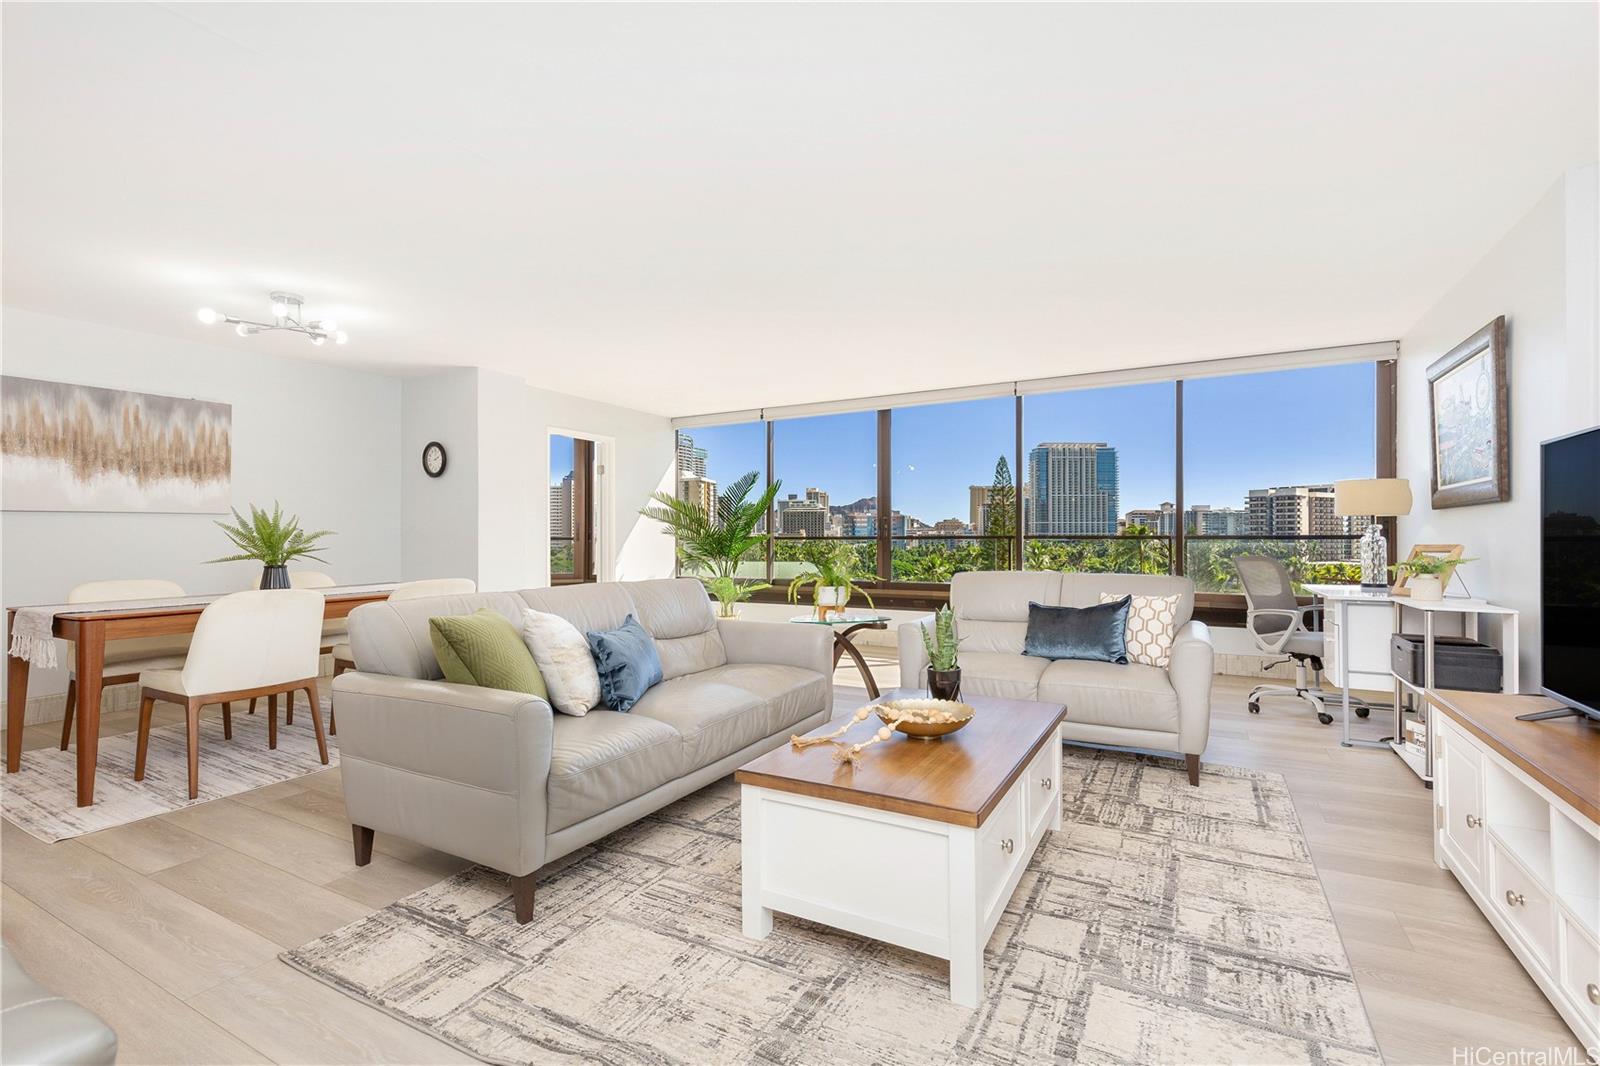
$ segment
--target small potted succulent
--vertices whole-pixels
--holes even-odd
[[[954,633],[953,614],[949,606],[945,604],[934,616],[932,628],[919,624],[919,629],[929,661],[927,672],[928,689],[931,699],[958,700],[960,693],[960,668],[958,664],[958,650],[959,640]]]
[[[1440,601],[1443,597],[1444,585],[1457,566],[1473,560],[1440,556],[1420,555],[1393,565],[1391,570],[1407,575],[1406,590],[1415,601]]]
[[[304,558],[325,562],[317,553],[323,547],[317,542],[334,532],[327,530],[308,532],[301,529],[298,516],[284,516],[276,500],[271,514],[251,504],[248,522],[236,509],[232,509],[234,523],[215,522],[240,551],[235,554],[207,561],[213,563],[252,560],[262,562],[263,570],[259,589],[284,589],[292,587],[286,568],[293,559]]]
[[[854,582],[855,569],[859,562],[854,546],[846,541],[820,546],[809,554],[808,560],[815,569],[797,576],[791,582],[788,589],[788,598],[791,603],[798,603],[800,591],[808,585],[813,586],[813,600],[819,620],[826,621],[831,615],[842,615],[849,600],[859,591],[870,607],[876,608],[870,594]]]

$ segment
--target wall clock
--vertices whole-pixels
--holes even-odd
[[[426,444],[422,452],[422,465],[425,472],[430,477],[437,478],[441,476],[446,468],[447,458],[446,450],[440,442],[433,441]]]

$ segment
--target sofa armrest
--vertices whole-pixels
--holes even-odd
[[[1179,700],[1179,750],[1184,753],[1198,755],[1204,752],[1209,737],[1210,699],[1214,670],[1214,650],[1208,627],[1203,622],[1191,621],[1181,628],[1175,636],[1169,666],[1169,680]]]
[[[922,630],[932,630],[936,617],[932,613],[901,623],[896,629],[900,669],[900,687],[905,688],[920,688],[925,686],[925,677],[929,662],[922,636]]]
[[[346,807],[353,824],[389,833],[517,875],[529,873],[544,863],[546,830],[546,792],[552,755],[553,711],[545,700],[526,693],[350,671],[335,678],[332,685]]]
[[[833,642],[830,628],[826,626],[779,622],[760,622],[735,619],[718,619],[717,623],[728,662],[738,664],[767,664],[791,666],[818,672],[831,680],[833,673]]]

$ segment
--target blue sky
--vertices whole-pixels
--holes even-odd
[[[1371,476],[1375,473],[1374,367],[1368,363],[1193,380],[1185,383],[1186,502],[1240,507],[1249,488]],[[1013,399],[1002,398],[896,409],[892,421],[893,490],[896,509],[930,523],[942,518],[968,518],[968,485],[990,483],[998,455],[1014,464]],[[1121,483],[1120,511],[1156,506],[1174,497],[1174,387],[1170,382],[1028,396],[1024,398],[1024,451],[1042,441],[1103,441],[1118,448]],[[775,422],[774,468],[786,494],[817,486],[837,505],[875,494],[876,416],[872,411]],[[708,475],[723,485],[746,471],[765,469],[765,429],[759,423],[690,429],[697,445],[708,450]]]

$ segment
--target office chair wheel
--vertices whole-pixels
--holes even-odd
[[[1258,701],[1250,701],[1247,706],[1250,714],[1260,714],[1260,706]]]
[[[1317,717],[1319,722],[1324,725],[1330,725],[1333,723],[1334,719],[1332,715],[1326,712],[1318,712]]]
[[[1354,709],[1357,717],[1364,719],[1369,717],[1370,713],[1370,708],[1366,707],[1358,707]]]

